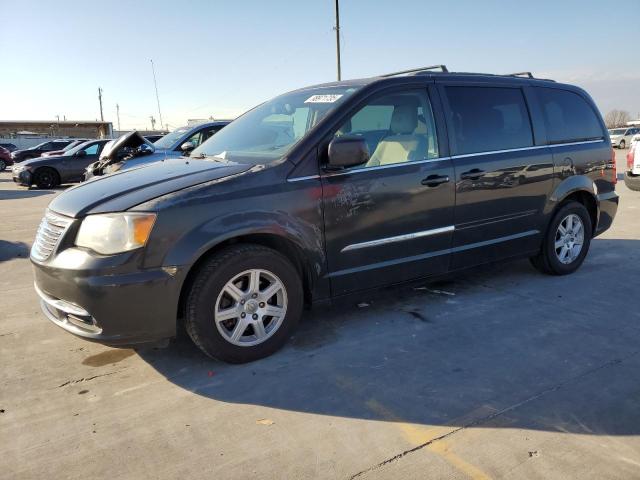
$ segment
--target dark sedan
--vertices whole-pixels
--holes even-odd
[[[43,153],[57,150],[61,150],[75,140],[73,139],[56,139],[58,140],[47,141],[30,148],[16,150],[11,153],[12,158],[15,163],[21,162],[32,158],[36,158],[42,155]]]
[[[41,157],[56,156],[63,155],[67,151],[72,149],[77,146],[90,140],[89,138],[78,139],[74,140],[65,147],[63,149],[45,152],[40,155]]]
[[[97,160],[108,139],[101,140],[91,140],[66,151],[62,155],[36,158],[28,160],[15,165],[12,170],[14,182],[30,187],[34,184],[41,188],[52,188],[58,185],[62,184],[82,181],[86,167]]]
[[[17,146],[15,144],[11,143],[0,143],[0,147],[4,148],[10,152],[17,150]]]

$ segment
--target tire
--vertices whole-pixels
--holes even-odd
[[[6,164],[4,160],[0,160],[0,172],[3,172],[6,168]]]
[[[291,262],[277,251],[259,245],[245,244],[226,248],[210,258],[199,268],[188,292],[185,311],[185,328],[193,341],[207,356],[231,363],[245,363],[271,355],[286,343],[301,317],[303,306],[303,294],[302,283],[298,272]],[[278,283],[283,287],[267,299],[263,294],[269,295],[269,289],[278,289]],[[257,292],[251,288],[250,282],[259,279]],[[269,315],[270,311],[283,312],[282,316]],[[224,316],[217,312],[228,312]],[[251,272],[258,272],[254,278]]]
[[[34,175],[34,182],[39,188],[44,189],[50,189],[60,184],[60,179],[58,173],[54,170],[50,168],[41,168],[36,171]]]
[[[626,187],[632,190],[636,191],[640,191],[640,175],[633,175],[628,172],[624,172],[624,180]]]
[[[543,242],[540,253],[530,259],[533,266],[541,272],[552,275],[564,275],[572,273],[580,267],[588,252],[592,235],[592,222],[588,211],[582,204],[575,201],[570,201],[560,206],[548,226]],[[573,230],[573,235],[564,236],[559,228],[562,223],[564,229],[568,232],[566,221],[570,216],[572,220],[571,224],[581,223],[582,237]],[[579,250],[576,248],[581,240]]]
[[[624,149],[626,147],[626,143],[625,140],[620,140],[619,145],[618,144],[619,149]]]

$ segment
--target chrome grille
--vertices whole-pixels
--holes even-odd
[[[44,261],[49,258],[56,247],[62,235],[71,223],[72,219],[64,217],[47,210],[44,217],[41,222],[37,232],[35,240],[31,250],[31,255],[35,260]]]

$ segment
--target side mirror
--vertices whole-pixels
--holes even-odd
[[[87,154],[85,150],[78,150],[80,151],[76,152],[75,156],[82,157],[86,156]]]
[[[186,141],[188,142],[184,142],[180,147],[180,150],[185,153],[191,152],[196,147],[194,143],[190,141]]]
[[[333,139],[329,144],[328,151],[329,166],[337,169],[350,167],[360,165],[366,163],[370,158],[368,146],[364,138],[357,136],[341,136]]]

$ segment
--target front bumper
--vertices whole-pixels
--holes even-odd
[[[27,170],[22,170],[22,171],[15,173],[17,172],[12,172],[12,177],[14,182],[25,186],[31,186],[32,184],[32,177],[31,173]]]
[[[121,346],[157,341],[175,336],[178,304],[183,277],[183,270],[179,268],[138,270],[130,273],[114,273],[114,263],[105,258],[93,257],[89,253],[73,248],[64,252],[68,258],[71,249],[79,257],[75,260],[82,268],[64,268],[60,265],[52,266],[32,260],[34,266],[35,288],[41,300],[42,311],[48,319],[68,332],[86,339],[108,345]],[[58,258],[51,263],[60,263]],[[133,262],[135,255],[130,257]]]
[[[619,201],[619,197],[615,191],[597,195],[599,215],[597,225],[594,235],[595,237],[610,228],[616,215]]]

